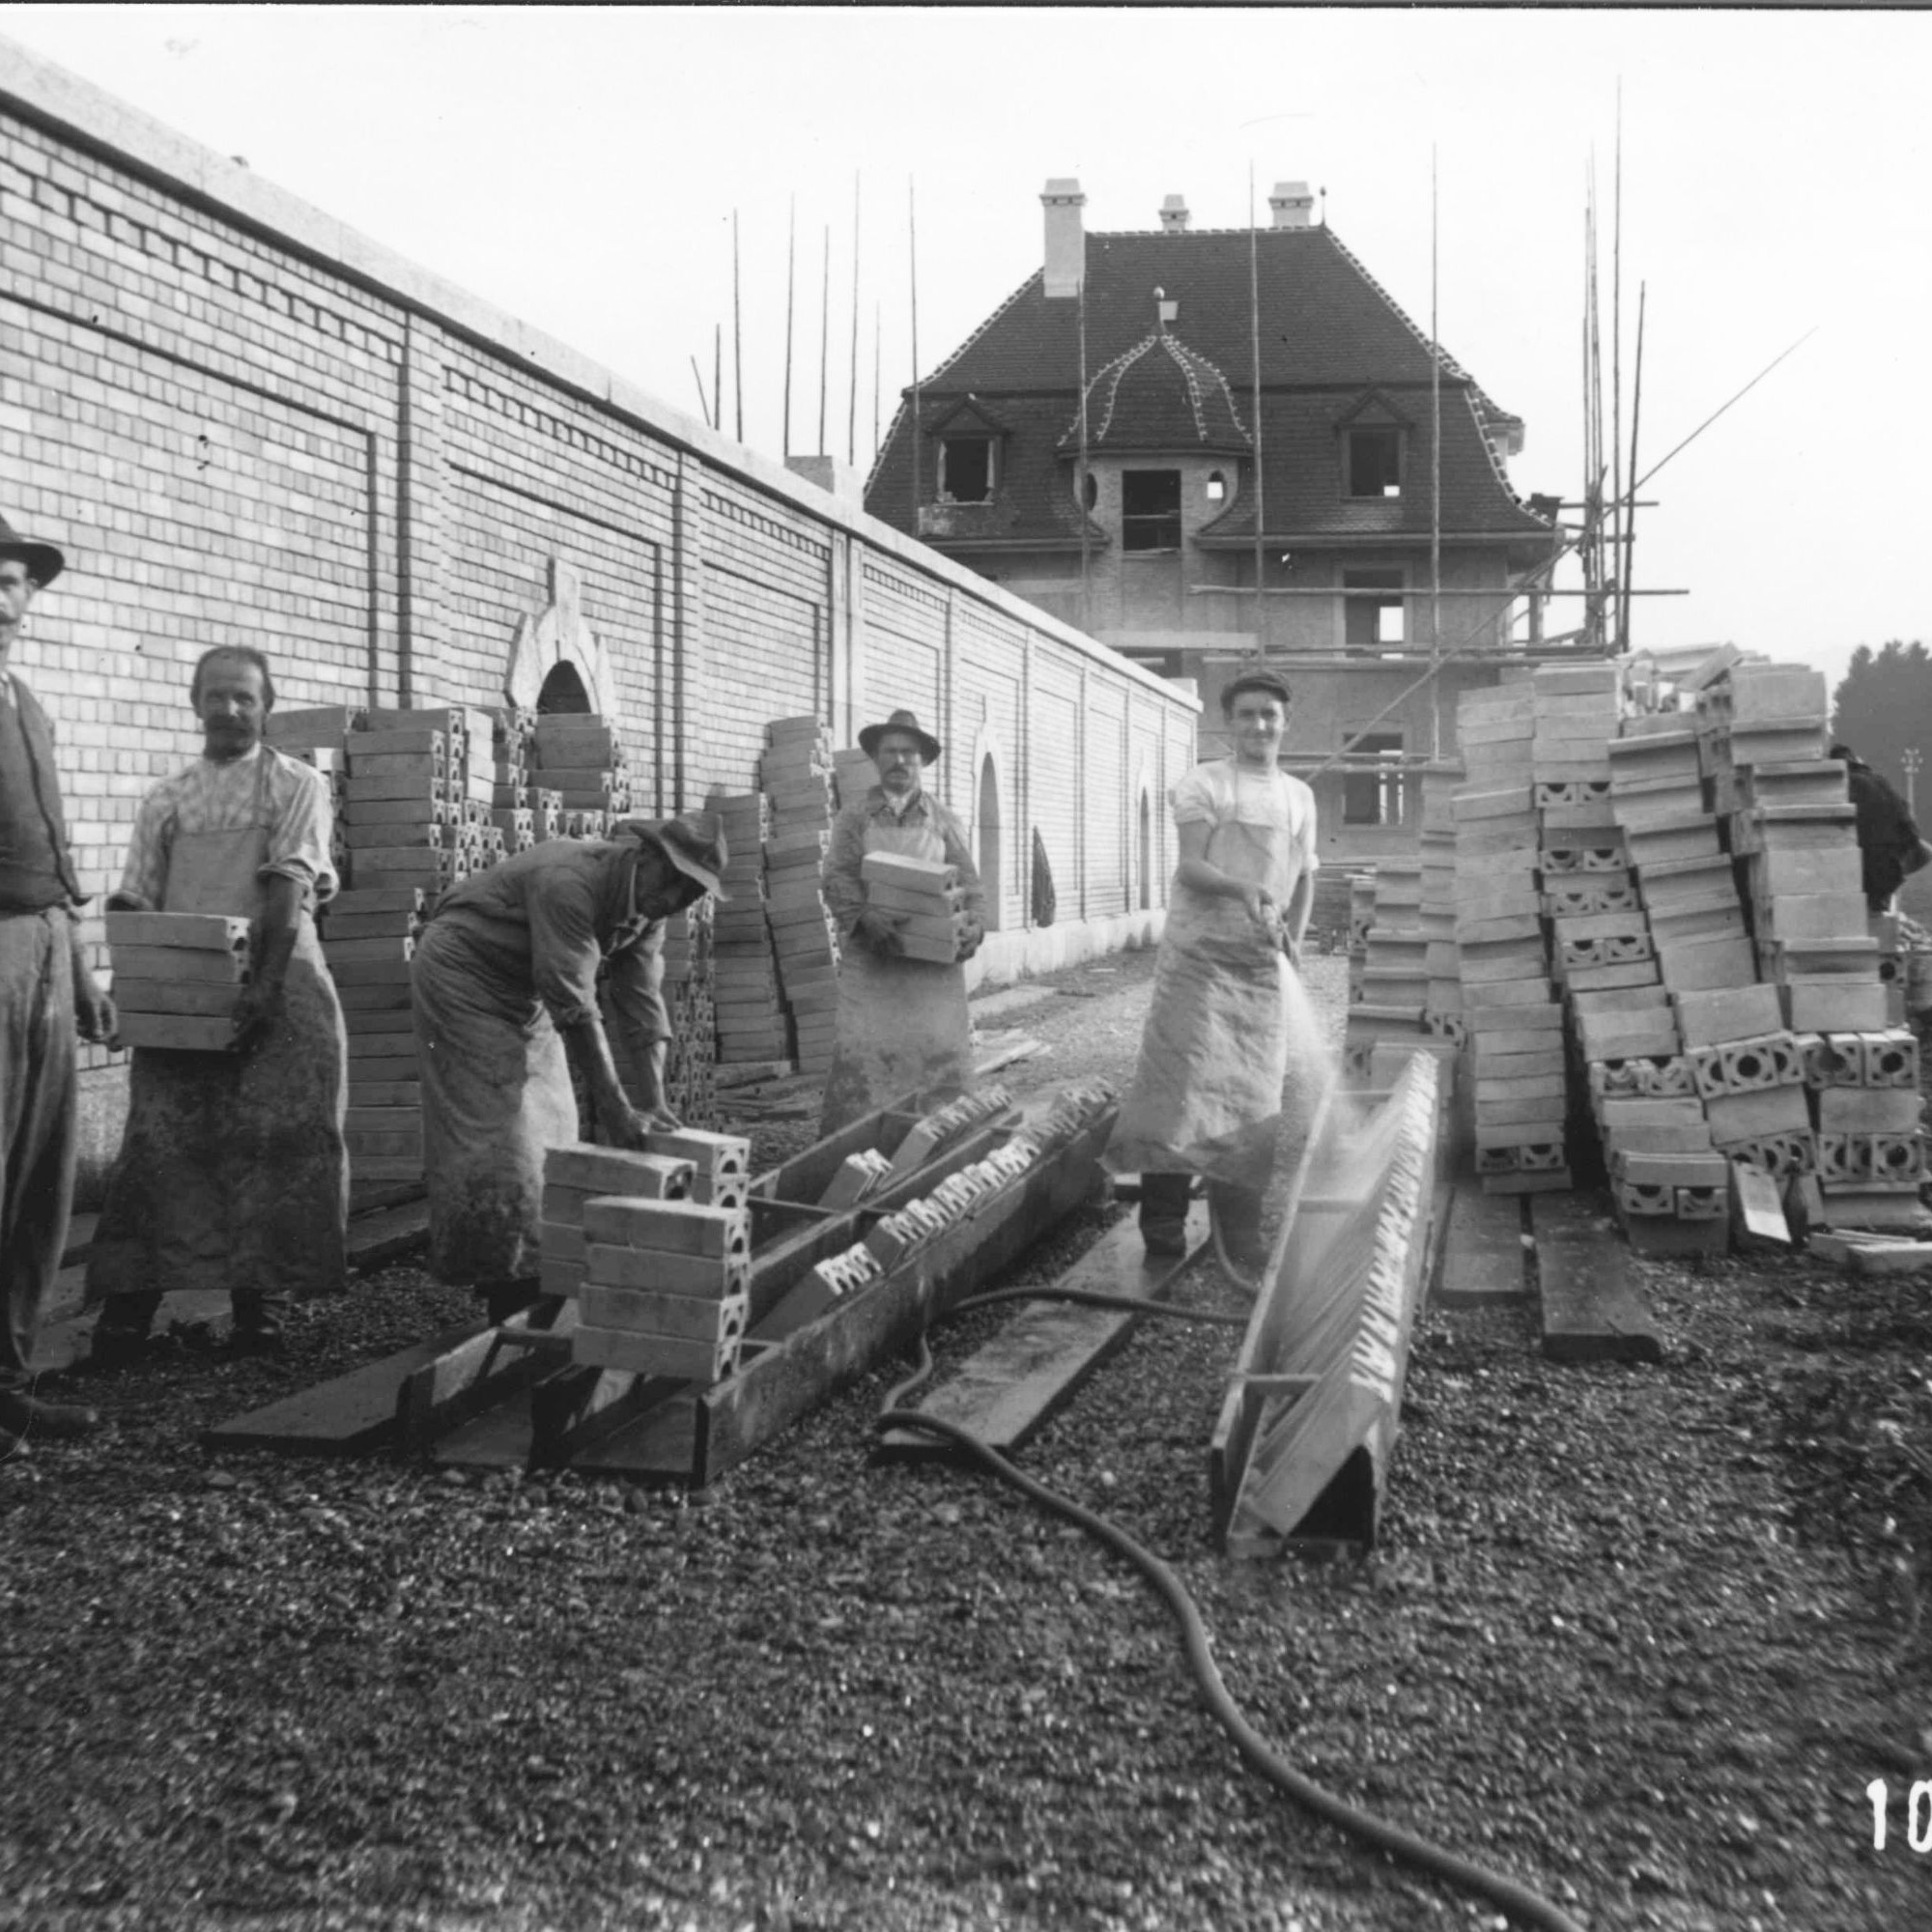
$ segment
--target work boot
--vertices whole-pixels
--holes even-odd
[[[254,1292],[237,1292],[232,1294],[233,1323],[226,1350],[231,1356],[280,1356],[286,1353],[286,1337],[282,1323],[287,1304],[284,1297]]]
[[[34,1397],[21,1389],[0,1389],[0,1433],[19,1438],[37,1435],[49,1439],[79,1439],[97,1433],[102,1425],[99,1411],[82,1406],[52,1403]]]
[[[1187,1252],[1185,1226],[1193,1178],[1187,1173],[1147,1172],[1142,1174],[1139,1222],[1146,1252],[1150,1257],[1179,1257]]]
[[[1249,1286],[1258,1284],[1267,1264],[1268,1252],[1263,1238],[1263,1198],[1258,1192],[1214,1180],[1208,1187],[1209,1211],[1226,1261]]]
[[[149,1358],[155,1344],[150,1331],[162,1298],[159,1293],[141,1293],[114,1295],[106,1301],[93,1330],[89,1351],[83,1366],[94,1372],[109,1372],[137,1365]]]

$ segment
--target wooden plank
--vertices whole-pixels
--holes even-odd
[[[429,1212],[427,1201],[419,1199],[359,1214],[349,1222],[347,1234],[347,1257],[350,1267],[365,1272],[387,1265],[425,1247],[427,1240]]]
[[[1548,1359],[1568,1363],[1617,1361],[1657,1362],[1662,1357],[1662,1342],[1635,1283],[1630,1251],[1619,1238],[1605,1200],[1574,1194],[1532,1197],[1531,1215],[1540,1280],[1543,1352]]]
[[[490,1331],[486,1324],[472,1322],[448,1329],[410,1348],[203,1432],[203,1446],[220,1449],[270,1449],[294,1454],[345,1455],[372,1453],[391,1443],[395,1436],[399,1393],[409,1377]]]
[[[574,1467],[628,1476],[635,1480],[666,1480],[687,1483],[696,1481],[696,1394],[689,1389],[640,1416],[633,1416],[607,1437],[577,1450],[571,1459]]]
[[[738,1375],[699,1395],[694,1478],[701,1487],[755,1451],[918,1335],[935,1316],[998,1272],[1084,1199],[1094,1185],[1098,1158],[1119,1111],[1111,1105],[1009,1187],[1000,1190],[887,1277],[748,1364]]]
[[[1442,1267],[1435,1297],[1444,1308],[1467,1308],[1517,1300],[1526,1295],[1525,1249],[1520,1197],[1487,1195],[1466,1179],[1456,1185],[1443,1239]]]
[[[1028,1440],[1123,1343],[1139,1319],[1133,1312],[1044,1302],[1022,1312],[918,1406],[921,1410],[963,1428],[1007,1454]],[[1151,1302],[1162,1300],[1208,1247],[1208,1224],[1206,1204],[1198,1201],[1189,1208],[1185,1257],[1148,1255],[1136,1217],[1128,1216],[1107,1232],[1056,1282],[1055,1287],[1126,1294]],[[895,1430],[879,1440],[881,1457],[926,1460],[957,1456],[955,1445],[913,1430]]]
[[[396,1443],[406,1453],[421,1453],[435,1440],[556,1369],[548,1351],[506,1344],[494,1327],[484,1327],[410,1372],[396,1391]],[[575,1305],[547,1297],[502,1325],[507,1330],[537,1328],[567,1335],[576,1325]]]
[[[468,1419],[440,1439],[431,1452],[431,1460],[439,1465],[494,1469],[525,1468],[529,1463],[533,1436],[530,1409],[533,1391],[526,1387],[511,1393],[505,1400]]]

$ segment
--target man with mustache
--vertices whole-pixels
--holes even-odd
[[[202,655],[189,693],[204,734],[203,756],[149,792],[139,810],[122,883],[109,909],[230,915],[251,921],[252,971],[235,1010],[233,1042],[226,1053],[138,1048],[132,1053],[129,1118],[89,1258],[87,1300],[106,1303],[94,1334],[91,1362],[110,1369],[139,1358],[164,1293],[224,1289],[232,1298],[236,1353],[280,1353],[290,1302],[344,1288],[349,1173],[343,1133],[348,1045],[339,1003],[325,965],[312,915],[338,888],[330,854],[330,798],[324,775],[262,742],[275,694],[268,659],[252,647],[221,645]]]
[[[75,1166],[76,1100],[75,1034],[98,1043],[113,1033],[114,1011],[93,979],[80,946],[76,911],[82,901],[67,842],[50,724],[30,690],[9,665],[34,597],[62,572],[65,558],[52,544],[23,539],[0,519],[0,1460],[21,1452],[28,1437],[85,1435],[99,1425],[92,1409],[37,1399],[30,1364],[43,1310],[60,1264],[68,1228]]]

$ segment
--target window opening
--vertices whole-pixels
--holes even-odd
[[[1180,471],[1171,470],[1127,470],[1122,473],[1122,550],[1125,551],[1179,550],[1181,538]]]
[[[1346,569],[1343,574],[1345,596],[1345,647],[1351,651],[1373,651],[1401,646],[1406,640],[1406,619],[1405,578],[1402,569]]]
[[[1349,767],[1345,769],[1343,820],[1346,825],[1401,826],[1404,803],[1403,734],[1399,731],[1367,731],[1347,739]]]
[[[1098,478],[1090,470],[1085,477],[1084,494],[1085,507],[1091,511],[1096,506],[1098,497]]]
[[[949,438],[941,440],[939,488],[941,499],[958,503],[984,502],[992,499],[995,469],[992,440],[984,438]]]
[[[1209,473],[1207,479],[1205,492],[1207,500],[1212,503],[1220,503],[1225,500],[1227,492],[1226,480],[1222,471],[1214,470]]]
[[[1401,496],[1401,431],[1393,427],[1369,427],[1350,430],[1348,435],[1348,494],[1352,497],[1383,498]]]

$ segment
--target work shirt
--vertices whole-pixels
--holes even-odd
[[[1861,759],[1848,762],[1848,796],[1855,809],[1856,838],[1861,850],[1862,888],[1874,911],[1886,907],[1908,874],[1908,862],[1916,853],[1921,837],[1912,814],[1893,787]]]
[[[242,756],[222,762],[204,757],[152,788],[140,806],[116,903],[138,911],[160,908],[167,890],[170,854],[176,836],[248,830],[256,825],[266,798],[268,841],[266,859],[257,871],[258,878],[288,877],[302,887],[307,905],[321,905],[335,895],[339,882],[330,852],[331,806],[327,778],[312,766],[259,744]]]
[[[671,1030],[662,992],[665,920],[647,920],[636,907],[636,874],[641,847],[629,838],[619,841],[547,839],[449,889],[439,901],[434,917],[466,923],[490,945],[500,978],[526,983],[558,1029],[567,1030],[598,1017],[599,979],[633,1036],[646,1046],[670,1039]]]
[[[963,832],[953,814],[923,789],[903,810],[895,813],[882,785],[874,785],[862,800],[842,808],[835,819],[822,880],[823,896],[838,924],[841,937],[848,938],[867,900],[861,869],[866,853],[866,827],[875,819],[898,828],[928,824],[940,834],[945,849],[945,863],[956,868],[964,908],[980,916],[984,892]]]
[[[1198,822],[1215,828],[1230,825],[1248,825],[1272,835],[1276,876],[1266,881],[1283,907],[1298,880],[1318,869],[1315,799],[1309,784],[1274,767],[1253,771],[1229,758],[1201,764],[1189,771],[1171,790],[1170,801],[1176,826]]]
[[[0,673],[0,914],[42,911],[59,905],[76,906],[82,900],[68,847],[56,769],[52,728],[45,714],[26,685],[11,673]]]

